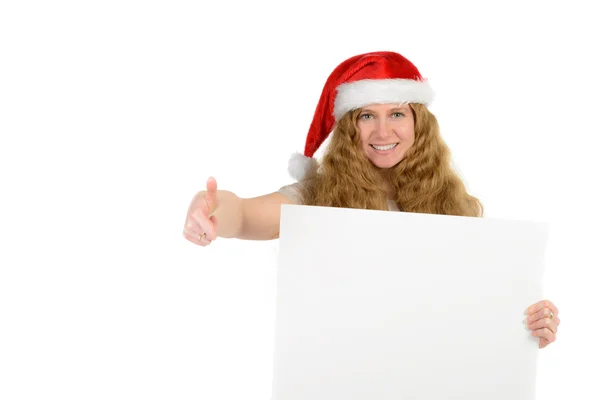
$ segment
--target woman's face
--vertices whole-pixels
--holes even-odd
[[[403,159],[406,152],[414,143],[414,118],[412,110],[408,104],[403,105],[395,104],[373,104],[362,108],[357,123],[360,135],[360,145],[362,150],[373,164],[380,168],[390,168],[396,165]]]

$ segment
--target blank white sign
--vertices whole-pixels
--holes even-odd
[[[525,308],[542,299],[542,280],[547,231],[546,223],[364,210],[286,205],[282,208],[279,250],[273,393],[273,400],[310,400],[487,399],[534,400],[538,341],[524,325]]]

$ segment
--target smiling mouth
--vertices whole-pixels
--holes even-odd
[[[376,145],[370,144],[371,147],[377,150],[383,151],[388,150],[390,150],[394,148],[399,144],[397,143],[393,143],[395,144],[383,145]]]

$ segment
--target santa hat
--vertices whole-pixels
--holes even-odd
[[[304,154],[294,154],[290,160],[289,167],[289,173],[295,180],[302,180],[307,178],[316,171],[317,163],[313,156],[332,130],[336,122],[346,113],[370,104],[393,104],[418,103],[429,105],[433,99],[433,90],[414,65],[407,59],[398,53],[386,51],[369,53],[353,56],[336,67],[327,80],[324,87],[311,124],[306,140]]]

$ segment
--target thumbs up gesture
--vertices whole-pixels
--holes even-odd
[[[208,179],[206,186],[206,191],[199,192],[193,199],[189,207],[184,228],[184,237],[191,242],[201,246],[207,246],[217,238],[217,220],[214,214],[218,206],[217,187],[217,181],[212,177]]]

